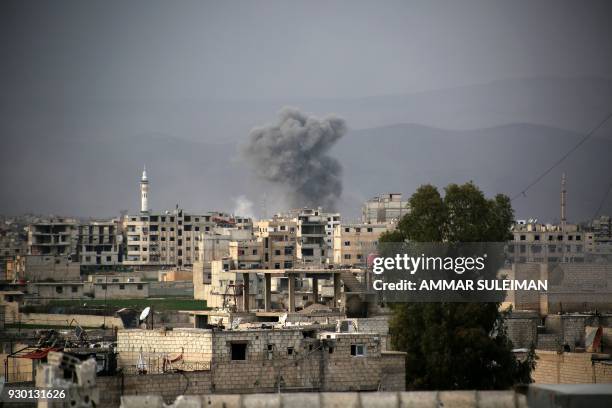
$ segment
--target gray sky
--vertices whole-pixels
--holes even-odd
[[[5,1],[1,5],[2,58],[1,71],[5,89],[25,95],[57,97],[73,101],[83,98],[213,98],[352,97],[431,90],[509,78],[536,76],[612,76],[612,4],[608,1],[373,1],[179,1]]]
[[[174,140],[202,143],[245,143],[251,127],[276,121],[276,113],[286,104],[320,116],[333,112],[346,119],[349,129],[343,148],[350,149],[351,130],[413,123],[453,130],[476,129],[515,123],[531,123],[582,133],[603,117],[612,104],[612,1],[598,1],[340,1],[63,1],[3,0],[0,4],[0,185],[4,191],[23,191],[0,201],[0,214],[31,211],[86,215],[114,215],[122,208],[137,209],[137,195],[130,196],[143,163],[164,179],[184,181],[170,185],[155,184],[154,206],[165,208],[179,201],[190,209],[230,208],[237,193],[228,187],[206,184],[208,174],[228,165],[240,181],[244,172],[231,156],[213,168],[205,161],[186,172],[183,156],[170,159],[149,142],[153,137],[160,146],[171,146]],[[358,185],[345,190],[345,203],[375,194],[376,185]],[[103,150],[115,160],[94,165],[90,157]],[[416,189],[399,178],[390,187],[408,194]],[[186,144],[182,151],[214,151],[215,147]],[[612,125],[600,136],[612,138]],[[512,194],[501,182],[496,190]],[[262,199],[247,191],[253,202]],[[441,164],[440,173],[451,172]],[[558,185],[557,178],[546,181]]]

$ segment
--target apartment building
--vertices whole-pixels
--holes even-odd
[[[77,225],[77,249],[78,259],[82,266],[111,266],[119,264],[122,261],[121,256],[121,246],[123,239],[118,221],[113,220],[111,221],[93,221]]]
[[[151,212],[148,205],[149,193],[149,182],[145,168],[140,181],[141,212],[137,215],[127,215],[121,220],[126,239],[125,246],[126,254],[122,264],[138,267],[159,266],[189,266],[199,259],[199,244],[201,233],[209,231],[219,223],[229,223],[229,217],[225,219],[221,213],[211,213],[202,215],[190,214],[177,206],[175,210],[159,213]]]
[[[216,224],[211,221],[211,215],[196,215],[187,213],[178,208],[171,212],[159,213],[142,213],[138,215],[127,215],[123,220],[123,227],[126,239],[126,255],[123,261],[123,265],[140,266],[187,266],[198,260],[200,248],[199,244],[201,233],[211,230]]]
[[[362,208],[362,223],[375,224],[386,223],[399,221],[403,216],[409,212],[409,202],[402,200],[402,193],[386,193],[374,197],[365,202]]]
[[[75,261],[77,261],[71,257],[76,255],[77,249],[77,230],[78,224],[77,220],[69,218],[55,218],[47,220],[42,220],[27,226],[28,245],[28,255],[35,255],[54,256],[70,258]]]
[[[590,255],[595,258],[604,256],[608,258],[612,257],[612,218],[609,216],[601,216],[591,221],[586,234],[587,247],[585,248]]]
[[[519,220],[511,228],[513,239],[508,246],[509,257],[518,263],[535,262],[555,263],[560,262],[584,262],[586,252],[585,248],[586,234],[579,225],[571,224],[562,224],[558,225],[548,224],[541,224],[534,220],[525,221]]]
[[[340,265],[359,266],[365,265],[369,254],[376,252],[380,235],[383,233],[393,229],[393,224],[370,224],[357,223],[353,224],[346,224],[338,225],[334,228],[333,243],[333,262]]]
[[[262,220],[255,223],[254,228],[254,236],[263,243],[263,255],[261,259],[262,269],[273,269],[292,268],[295,264],[301,260],[302,251],[300,228],[300,224],[297,218],[278,215],[268,220]]]

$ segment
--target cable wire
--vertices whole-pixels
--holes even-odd
[[[526,196],[527,191],[538,183],[555,168],[559,165],[576,150],[595,134],[612,116],[612,111],[606,117],[593,128],[574,146],[565,154],[559,159],[555,162],[546,170],[536,178],[510,200],[513,201],[522,196]]]

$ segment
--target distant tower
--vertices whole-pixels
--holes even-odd
[[[146,172],[146,165],[143,169],[142,175],[140,183],[141,201],[141,212],[145,213],[148,212],[148,194],[149,184]]]
[[[566,178],[565,173],[562,174],[561,189],[561,225],[563,231],[565,229],[566,221]]]

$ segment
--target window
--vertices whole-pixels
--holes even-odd
[[[60,294],[63,293],[63,287],[59,286],[55,286],[57,287],[55,289],[56,293]]]
[[[281,254],[281,250],[277,249],[276,251],[275,249],[275,256],[280,256]]]
[[[72,293],[76,293],[78,290],[79,289],[75,286],[72,286],[71,289]]]
[[[124,284],[120,284],[119,287],[120,290],[124,290],[125,289],[125,285]]]
[[[143,290],[143,285],[142,284],[138,284],[137,287],[138,290]]]
[[[294,348],[292,347],[288,347],[287,350],[287,355],[293,355],[294,353]]]
[[[525,241],[526,240],[526,236],[524,235],[520,235],[520,239],[521,241]]]
[[[361,344],[355,344],[351,345],[351,356],[365,356],[365,349],[366,351],[365,345]]]
[[[345,260],[349,260],[351,259],[351,255],[349,254],[345,254],[344,257]]]
[[[231,360],[234,361],[242,361],[246,360],[246,356],[247,344],[245,343],[231,343]]]
[[[371,233],[372,231],[373,233],[373,228],[369,227],[367,228],[367,232]]]
[[[344,244],[344,246],[350,246],[350,241],[345,241]]]
[[[347,233],[350,232],[350,228],[346,228],[343,230]]]

